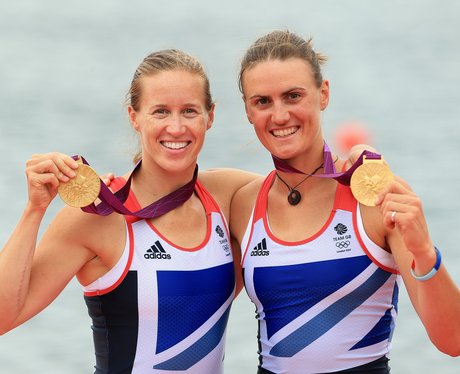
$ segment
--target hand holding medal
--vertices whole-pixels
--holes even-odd
[[[75,170],[76,176],[67,182],[61,182],[58,188],[58,194],[65,203],[70,206],[80,208],[87,206],[94,202],[97,198],[101,189],[101,182],[97,173],[90,166],[83,163],[79,156],[76,161],[78,162],[78,169]]]

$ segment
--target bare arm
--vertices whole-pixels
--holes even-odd
[[[75,174],[72,170],[78,166],[71,158],[61,154],[54,153],[45,155],[35,155],[27,163],[26,171],[28,183],[29,200],[23,214],[10,238],[0,253],[0,313],[2,317],[0,321],[0,333],[4,333],[27,320],[44,308],[52,301],[89,257],[89,252],[85,249],[79,249],[68,241],[69,237],[63,233],[60,237],[50,233],[45,234],[44,241],[45,245],[36,250],[38,231],[47,208],[52,200],[56,195],[58,186],[60,181],[66,181]],[[60,227],[72,224],[72,214],[68,215],[70,209],[64,210],[55,221],[49,231],[54,232],[60,232]],[[77,249],[72,252],[64,252],[63,248]]]
[[[414,278],[409,270],[414,259],[415,267],[414,271],[416,275],[423,275],[428,273],[433,267],[436,261],[436,255],[425,219],[420,199],[402,179],[398,178],[381,193],[378,203],[387,233],[387,241],[395,258],[402,276],[412,303],[426,329],[431,340],[438,349],[447,354],[454,356],[460,356],[460,291],[451,278],[443,264],[432,278],[426,281],[421,281]]]

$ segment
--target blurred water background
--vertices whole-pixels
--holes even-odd
[[[455,216],[460,210],[460,175],[458,171],[460,136],[460,2],[452,0],[392,0],[378,1],[340,0],[232,1],[88,0],[19,0],[14,2],[3,0],[0,4],[0,148],[1,152],[0,187],[0,243],[6,241],[22,211],[27,196],[24,169],[27,158],[33,153],[57,150],[70,154],[83,154],[100,173],[112,171],[119,175],[131,168],[130,158],[136,146],[123,103],[133,72],[145,55],[157,49],[176,47],[198,56],[207,67],[217,105],[215,126],[210,130],[199,162],[202,169],[219,166],[244,168],[266,174],[272,167],[270,157],[258,143],[246,119],[237,85],[238,62],[246,47],[257,37],[273,29],[289,29],[304,36],[313,35],[316,49],[330,56],[324,72],[331,83],[331,102],[323,117],[325,138],[332,147],[333,129],[346,122],[364,123],[373,135],[373,145],[384,154],[396,174],[403,175],[422,198],[433,239],[443,253],[443,260],[456,282],[460,285],[460,247],[455,238],[457,234]],[[79,285],[74,280],[53,304],[37,317],[0,338],[0,373],[91,373],[94,362],[90,322]],[[391,363],[393,373],[460,373],[460,360],[442,354],[432,346],[403,289],[398,323],[394,339]],[[253,306],[243,292],[233,305],[227,337],[226,374],[255,373],[257,364],[256,325]],[[50,209],[50,218],[63,204],[57,199]]]

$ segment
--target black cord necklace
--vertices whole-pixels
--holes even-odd
[[[324,166],[324,163],[321,163],[311,174],[307,174],[307,176],[301,181],[296,185],[293,187],[289,186],[289,184],[284,181],[276,171],[276,175],[280,180],[282,182],[288,187],[289,191],[287,198],[289,204],[294,206],[298,204],[301,200],[301,194],[296,188],[299,186],[309,178],[313,176],[320,169]],[[338,157],[334,160],[334,164],[337,161]]]

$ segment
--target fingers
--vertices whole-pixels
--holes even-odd
[[[357,161],[363,152],[367,150],[368,151],[372,152],[377,153],[376,149],[373,147],[369,145],[365,144],[357,144],[350,148],[348,159],[348,164],[352,165]]]
[[[387,184],[380,192],[375,202],[376,205],[380,205],[383,201],[387,194],[408,194],[413,193],[412,189],[406,181],[399,177],[395,176],[393,181]]]
[[[75,170],[78,168],[78,163],[70,157],[64,154],[56,152],[43,154],[34,154],[26,163],[26,172],[28,176],[36,175],[37,178],[49,183],[52,179],[52,176],[47,174],[51,174],[56,178],[58,182],[67,182],[72,178],[76,176]]]
[[[100,176],[100,177],[104,184],[108,187],[109,187],[111,183],[114,179],[115,177],[113,173],[106,173]]]
[[[420,198],[415,194],[407,183],[403,179],[396,177],[393,181],[386,186],[380,193],[376,201],[376,205],[380,207],[381,214],[384,220],[384,224],[389,227],[393,227],[396,225],[400,227],[405,227],[409,225],[417,219],[420,219],[423,215],[422,204]]]
[[[42,210],[46,210],[49,204],[56,195],[60,182],[67,182],[77,175],[75,171],[78,167],[78,163],[70,157],[62,153],[54,152],[45,154],[34,154],[26,163],[26,173],[28,184],[29,202],[32,207]]]

